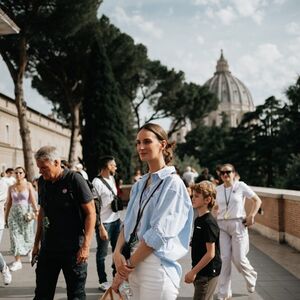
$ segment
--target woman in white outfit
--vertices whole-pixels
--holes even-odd
[[[220,246],[222,262],[222,268],[218,283],[218,299],[227,299],[232,296],[231,283],[231,260],[237,269],[243,276],[246,282],[248,291],[252,294],[255,290],[257,274],[247,258],[247,254],[249,250],[249,242],[248,227],[254,224],[254,218],[258,211],[262,201],[248,185],[241,181],[235,180],[235,170],[233,165],[229,164],[224,164],[220,171],[223,184],[217,187],[217,195],[216,200],[218,208],[217,215],[218,224],[220,228]],[[252,207],[247,216],[245,208],[245,198],[252,200]]]
[[[173,300],[177,298],[182,269],[177,260],[181,258],[188,252],[193,216],[193,211],[188,193],[182,180],[176,173],[174,166],[168,166],[172,158],[172,145],[168,141],[167,133],[157,124],[146,123],[137,133],[136,146],[140,159],[148,164],[149,172],[133,185],[124,224],[118,239],[114,254],[114,260],[117,270],[116,278],[128,279],[132,292],[131,300]],[[126,240],[131,251],[130,258],[122,250]]]

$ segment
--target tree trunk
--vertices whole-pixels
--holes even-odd
[[[33,154],[31,144],[30,130],[27,118],[27,113],[26,102],[24,101],[23,82],[26,67],[27,63],[26,44],[26,39],[21,37],[19,45],[19,56],[20,62],[19,67],[17,71],[16,78],[14,78],[15,92],[15,102],[18,114],[18,117],[22,142],[24,161],[24,166],[26,170],[27,174],[27,178],[30,182],[34,178],[35,174],[34,167]]]
[[[73,166],[73,165],[77,159],[75,156],[78,143],[79,136],[80,132],[80,109],[81,105],[79,102],[71,107],[71,132],[70,147],[69,152],[69,156],[68,160],[71,165]]]

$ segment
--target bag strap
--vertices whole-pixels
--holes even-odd
[[[144,203],[143,208],[141,202],[143,194],[147,186],[147,181],[149,180],[146,180],[146,181],[140,196],[140,205],[139,209],[135,226],[131,234],[130,235],[129,243],[130,243],[134,240],[137,228],[139,224],[146,206],[149,202],[151,198],[155,192],[157,190],[164,180],[160,180],[160,181],[154,189],[153,189],[151,194],[150,195]]]
[[[107,182],[102,176],[97,176],[97,178],[99,178],[108,189],[112,192],[113,196],[117,197],[116,196],[116,195],[111,187]]]

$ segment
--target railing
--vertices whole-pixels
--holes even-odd
[[[300,191],[287,190],[270,188],[256,187],[252,187],[253,189],[262,200],[262,205],[259,213],[255,219],[255,223],[251,228],[264,236],[277,241],[280,243],[286,243],[300,251]],[[122,188],[123,193],[122,198],[124,202],[128,202],[130,193],[131,185],[124,185]],[[246,203],[246,210],[249,210],[251,206],[251,201],[247,200]]]
[[[256,216],[256,224],[254,224],[252,228],[267,237],[277,241],[280,243],[286,243],[300,251],[300,191],[258,187],[252,187],[254,190],[262,200],[261,213]],[[246,203],[246,209],[249,209],[251,204],[249,200]]]

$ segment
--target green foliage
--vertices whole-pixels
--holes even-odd
[[[193,156],[198,159],[201,166],[210,168],[208,170],[215,170],[216,165],[222,163],[227,162],[228,158],[223,156],[226,146],[228,139],[230,139],[230,131],[226,117],[220,127],[214,126],[208,127],[199,122],[194,129],[187,134],[186,139],[186,143],[177,145],[177,152],[179,156],[183,159],[184,155]]]
[[[286,170],[286,174],[284,182],[284,187],[288,189],[299,190],[300,190],[300,154],[294,155],[296,154],[292,154],[290,160],[289,158],[288,164]]]
[[[119,166],[118,170],[123,178],[128,177],[130,173],[131,151],[128,134],[126,127],[126,109],[125,104],[120,96],[105,49],[99,36],[96,36],[90,55],[89,68],[87,76],[87,83],[85,89],[85,94],[83,106],[84,118],[84,123],[82,144],[83,148],[83,156],[89,175],[93,178],[98,172],[99,160],[102,155],[111,155],[115,156]]]

